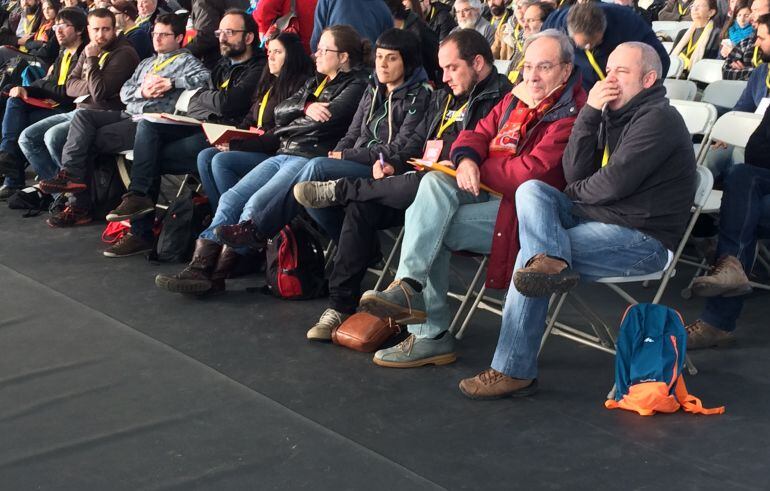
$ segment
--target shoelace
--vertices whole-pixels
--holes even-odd
[[[686,331],[688,334],[695,333],[699,333],[702,329],[702,324],[700,320],[697,320],[695,323],[685,326]]]
[[[341,315],[340,317],[339,313],[332,309],[326,309],[319,320],[319,324],[324,325],[340,325],[342,322]]]
[[[712,276],[717,275],[721,273],[726,267],[726,257],[721,257],[709,270],[708,276]]]
[[[490,385],[494,383],[503,378],[503,374],[491,368],[489,368],[481,373],[479,376],[480,381],[486,385]]]
[[[388,291],[389,290],[394,287],[399,287],[402,291],[404,295],[410,315],[412,314],[412,310],[410,298],[410,294],[405,287],[402,281],[396,280],[391,283],[388,287]]]
[[[407,354],[411,352],[415,340],[415,336],[412,334],[399,344],[398,347],[401,351]]]

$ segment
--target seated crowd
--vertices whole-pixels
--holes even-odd
[[[712,0],[653,2],[646,10],[628,2],[457,0],[452,5],[428,0],[312,0],[315,16],[303,8],[283,33],[271,20],[288,14],[271,0],[261,0],[253,15],[243,10],[249,2],[191,2],[189,18],[164,2],[121,0],[60,8],[57,0],[22,0],[20,7],[7,3],[1,33],[9,46],[0,49],[0,61],[22,56],[45,67],[39,79],[6,88],[0,147],[1,200],[22,192],[43,203],[55,195],[67,201],[46,220],[53,229],[83,225],[95,219],[130,223],[130,231],[103,252],[106,257],[121,258],[151,252],[157,232],[155,211],[164,174],[196,174],[214,214],[210,225],[199,234],[190,263],[178,274],[158,274],[155,285],[170,292],[200,296],[223,291],[239,265],[254,264],[265,245],[300,213],[306,213],[336,247],[328,272],[329,304],[306,334],[310,341],[330,341],[334,330],[359,310],[409,326],[405,341],[374,353],[376,365],[405,368],[452,363],[457,358],[448,299],[451,256],[458,251],[489,256],[486,286],[507,291],[498,343],[488,369],[459,383],[462,393],[474,399],[529,395],[537,391],[537,357],[551,294],[569,291],[580,281],[654,273],[663,270],[686,229],[696,185],[696,157],[686,123],[668,101],[663,83],[670,57],[649,25],[654,18],[694,21],[675,39],[671,57],[681,57],[687,70],[700,58],[725,58],[725,78],[749,79],[736,110],[757,111],[768,95],[767,64],[770,54],[770,0],[732,0],[726,13]],[[746,166],[732,149],[714,147],[707,164],[724,188],[715,267],[692,285],[696,294],[709,298],[700,319],[687,327],[689,350],[729,344],[746,294],[756,246],[770,211],[770,116],[766,114],[745,150]],[[133,151],[128,190],[107,217],[95,216],[93,172],[102,156]],[[378,231],[404,226],[396,279],[383,291],[361,291],[367,269],[381,258]],[[157,113],[174,113],[185,93],[187,118],[257,131],[258,138],[237,138],[212,146],[200,125],[159,121]],[[416,157],[454,169],[455,175],[412,166]],[[37,177],[31,192],[26,187],[28,165]],[[508,73],[498,73],[495,60],[510,60]]]

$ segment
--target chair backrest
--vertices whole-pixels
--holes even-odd
[[[696,192],[694,197],[693,204],[696,208],[701,208],[706,204],[708,197],[712,190],[714,182],[713,176],[710,170],[704,166],[697,166],[696,185]]]
[[[747,81],[731,80],[718,80],[709,84],[705,89],[701,98],[702,102],[707,102],[719,107],[730,109],[734,107],[747,85]]]
[[[709,84],[718,80],[722,80],[722,67],[724,64],[724,60],[703,59],[696,62],[689,72],[688,79],[698,82]]]
[[[663,84],[666,90],[666,95],[669,99],[673,99],[689,101],[693,101],[697,94],[697,85],[693,82],[689,80],[663,79]]]
[[[191,90],[184,90],[179,96],[175,105],[175,113],[186,113],[188,109],[189,104],[192,97],[199,89],[195,89]]]
[[[730,111],[719,118],[714,125],[709,136],[711,141],[718,140],[734,147],[745,148],[749,138],[761,121],[762,115],[751,113],[734,111]]]
[[[652,30],[657,34],[662,34],[667,36],[673,41],[677,35],[680,30],[685,29],[690,26],[683,26],[683,22],[673,21],[652,21]]]
[[[671,41],[665,41],[661,42],[666,52],[666,53],[670,53],[674,46],[674,43]]]
[[[670,65],[667,73],[665,78],[675,79],[679,78],[682,74],[684,69],[684,65],[682,60],[678,57],[670,58]]]
[[[497,69],[498,73],[505,75],[507,74],[509,69],[512,62],[512,60],[495,60],[494,63],[495,68]]]
[[[717,120],[717,109],[712,105],[707,103],[694,101],[677,100],[671,99],[670,103],[682,116],[691,135],[703,135],[705,140],[706,139]]]

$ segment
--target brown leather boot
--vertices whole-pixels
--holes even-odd
[[[707,275],[698,277],[693,281],[692,290],[695,295],[705,297],[713,297],[717,296],[730,297],[744,295],[750,293],[752,290],[749,280],[739,260],[733,256],[722,256],[717,262]]]
[[[225,281],[235,269],[240,261],[241,257],[234,249],[226,245],[222,247],[222,248],[215,266],[210,276],[211,282],[211,289],[206,293],[211,293],[225,290]]]
[[[176,275],[160,274],[156,276],[155,281],[157,287],[176,293],[200,295],[210,292],[214,287],[212,279],[212,274],[218,263],[222,246],[213,241],[204,239],[197,239],[192,259],[186,268]],[[224,287],[224,279],[222,279],[222,290]]]
[[[579,274],[571,270],[564,260],[551,257],[541,253],[534,256],[529,260],[525,267],[516,271],[513,278],[516,289],[523,295],[529,297],[541,297],[550,295],[554,293],[563,293],[576,286],[579,280]]]
[[[687,336],[686,347],[687,351],[727,346],[735,342],[735,336],[730,332],[718,328],[700,319],[686,326]]]
[[[523,397],[533,395],[538,389],[537,379],[517,379],[508,376],[491,368],[490,368],[471,378],[463,379],[459,384],[460,391],[469,398],[478,400],[495,399],[506,397]]]

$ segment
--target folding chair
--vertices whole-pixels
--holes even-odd
[[[716,80],[708,85],[704,90],[701,99],[702,102],[707,102],[719,108],[723,108],[729,110],[735,106],[747,85],[747,81],[729,80]]]
[[[722,80],[722,67],[724,64],[724,60],[706,59],[701,59],[692,66],[687,79],[705,84],[710,84],[718,80]]]
[[[663,46],[666,52],[670,54],[674,46],[674,43],[671,41],[662,41],[661,43]]]
[[[663,35],[669,38],[673,41],[681,30],[687,27],[682,27],[682,23],[677,21],[652,21],[652,29],[654,33],[659,35]]]
[[[668,79],[678,79],[683,73],[684,69],[684,65],[682,60],[678,57],[671,57],[670,60],[670,65],[666,77]]]
[[[368,272],[372,273],[378,276],[377,281],[373,288],[375,290],[379,290],[382,286],[388,274],[395,274],[392,267],[402,242],[404,234],[404,227],[401,227],[397,235],[391,230],[384,230],[383,233],[395,242],[389,252],[384,264],[381,269],[372,268],[368,268]]]
[[[693,82],[688,80],[668,79],[669,78],[663,80],[663,84],[666,90],[666,96],[670,99],[689,101],[694,101],[697,94],[697,85]]]
[[[698,135],[702,136],[702,141],[707,141],[714,125],[717,120],[717,110],[713,105],[706,103],[693,101],[671,100],[670,103],[680,114],[684,120],[689,132],[692,136]],[[696,156],[696,160],[699,164],[704,157],[705,158],[705,148],[702,144],[694,144],[694,151]]]
[[[509,69],[512,62],[512,60],[495,60],[494,65],[498,72],[499,73],[503,75],[507,75]]]
[[[476,287],[480,281],[484,280],[484,273],[486,269],[488,261],[488,256],[484,255],[474,255],[478,262],[478,267],[472,280],[465,294],[461,295],[450,293],[449,296],[461,300],[461,304],[456,313],[450,326],[449,332],[454,334],[456,339],[462,339],[465,331],[477,309],[482,309],[495,314],[501,317],[504,303],[504,299],[491,298],[487,293],[486,283],[482,283],[481,287],[478,292],[475,291]],[[467,313],[463,318],[464,311],[471,299],[474,299]],[[462,318],[462,323],[458,329],[458,324]]]
[[[590,347],[614,354],[615,350],[614,345],[616,338],[612,329],[574,291],[557,295],[551,298],[551,311],[541,343],[540,350],[542,351],[548,337],[552,334],[559,335]],[[713,186],[713,176],[707,168],[698,165],[696,179],[696,191],[693,202],[692,215],[675,251],[669,251],[668,263],[663,270],[645,275],[625,277],[609,277],[598,279],[596,283],[603,284],[631,304],[637,304],[637,300],[618,285],[660,280],[660,284],[651,302],[655,304],[659,302],[670,280],[676,273],[676,266],[693,228],[705,204]],[[584,316],[593,330],[593,334],[558,321],[558,317],[566,298],[570,298],[580,314]],[[690,373],[694,375],[698,371],[687,357],[687,363]]]

